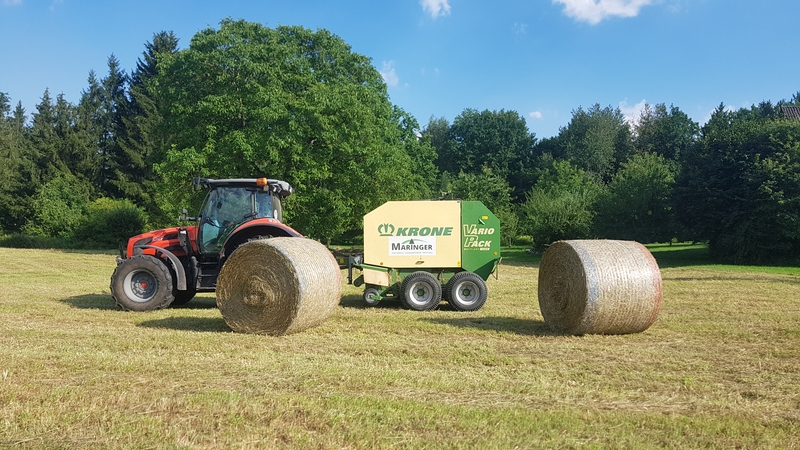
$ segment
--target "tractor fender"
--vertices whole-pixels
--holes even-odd
[[[187,291],[187,283],[185,270],[179,258],[172,252],[161,247],[146,245],[134,246],[134,254],[138,254],[137,249],[152,249],[156,251],[156,253],[161,253],[165,255],[170,263],[177,277],[176,284],[177,291]]]
[[[223,245],[222,260],[226,259],[240,245],[248,241],[253,239],[275,237],[303,237],[302,234],[278,221],[270,219],[264,220],[255,220],[247,223],[234,230],[228,237]]]

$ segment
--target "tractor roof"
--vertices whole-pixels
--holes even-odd
[[[293,189],[290,184],[284,181],[264,178],[246,178],[224,179],[194,178],[194,187],[196,191],[202,187],[208,189],[218,187],[232,187],[259,188],[272,193],[280,197],[287,197],[293,193]]]

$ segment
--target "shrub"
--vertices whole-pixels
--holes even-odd
[[[84,218],[85,211],[90,198],[90,186],[72,175],[64,173],[57,176],[42,186],[33,201],[34,214],[32,218],[23,228],[24,233],[34,236],[69,238]]]
[[[553,161],[552,166],[543,170],[535,186],[527,195],[526,201],[521,207],[521,214],[523,222],[523,230],[533,238],[535,249],[540,250],[554,241],[565,239],[577,239],[590,237],[595,213],[594,209],[596,199],[602,188],[584,172],[566,161]]]
[[[119,244],[127,241],[130,237],[143,232],[147,221],[145,213],[128,200],[118,200],[106,198],[100,198],[88,205],[86,217],[75,231],[75,238],[97,247],[108,248],[116,248]]]

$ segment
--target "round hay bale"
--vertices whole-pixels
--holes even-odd
[[[590,334],[622,334],[642,332],[654,323],[660,310],[662,298],[662,282],[659,268],[652,254],[641,244],[631,241],[597,240],[571,240],[552,243],[542,257],[539,270],[538,291],[540,309],[546,323],[556,331],[577,335]]]
[[[311,239],[295,237],[278,237],[251,241],[237,248],[224,264],[217,280],[217,305],[229,327],[236,332],[266,334],[277,336],[295,333],[319,325],[332,315],[341,298],[341,275],[339,267],[332,255],[326,247]]]

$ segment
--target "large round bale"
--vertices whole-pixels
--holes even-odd
[[[540,264],[538,286],[539,305],[545,321],[554,330],[576,335],[591,334],[622,334],[642,332],[654,323],[660,310],[662,298],[662,283],[659,268],[651,253],[640,243],[629,241],[601,240],[569,240],[552,243],[544,254]]]
[[[292,237],[278,237],[251,241],[237,248],[224,264],[217,281],[217,304],[228,326],[236,332],[266,334],[277,336],[295,333],[319,325],[332,315],[341,298],[341,276],[339,267],[329,250],[321,244],[311,239]]]

